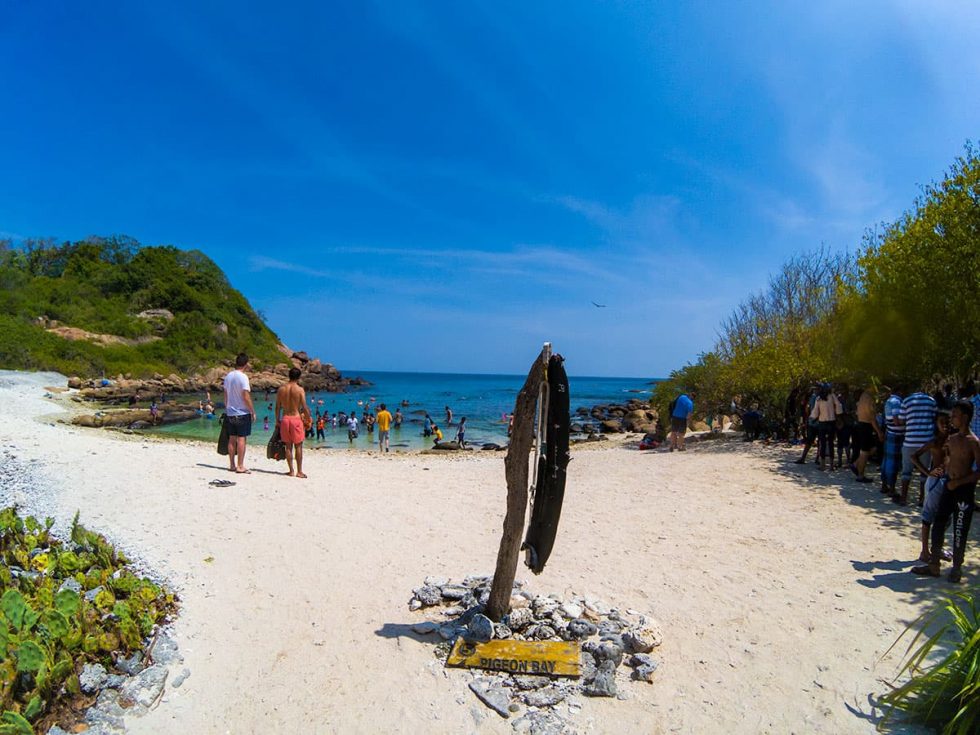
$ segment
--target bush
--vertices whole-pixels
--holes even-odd
[[[975,589],[955,593],[913,622],[902,635],[917,630],[907,650],[908,657],[895,679],[908,674],[910,680],[880,698],[881,703],[889,708],[879,726],[880,730],[897,714],[904,713],[906,719],[940,729],[943,735],[972,735],[980,730],[980,611],[977,604],[977,593]],[[951,649],[944,656],[941,652],[942,648],[951,642]]]

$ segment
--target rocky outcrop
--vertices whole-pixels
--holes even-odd
[[[590,409],[582,407],[577,410],[575,420],[581,422],[579,427],[584,429],[584,423],[589,423],[604,433],[647,433],[657,431],[659,415],[657,409],[653,407],[647,402],[636,399],[632,399],[625,404],[597,405]]]
[[[46,328],[47,332],[71,341],[87,341],[101,346],[114,345],[121,345],[134,346],[160,340],[158,336],[151,335],[135,338],[127,338],[115,335],[94,333],[75,327],[58,325]]]
[[[119,375],[109,380],[97,379],[85,380],[77,376],[69,377],[68,387],[78,389],[80,397],[90,400],[116,403],[128,400],[130,396],[140,394],[144,399],[165,395],[213,392],[217,394],[222,390],[224,377],[231,368],[231,362],[185,377],[175,374],[166,375],[156,374],[149,378],[133,378],[129,375]],[[300,384],[308,391],[342,392],[351,387],[371,384],[361,378],[346,378],[332,365],[310,357],[305,353],[292,353],[288,362],[279,363],[271,367],[264,367],[249,373],[250,381],[253,392],[274,391],[288,382],[288,374],[291,367],[298,367],[301,371]]]

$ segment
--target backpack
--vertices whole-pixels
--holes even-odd
[[[668,408],[668,412],[671,417],[673,417],[674,413],[678,400],[678,398],[674,398],[670,403]]]

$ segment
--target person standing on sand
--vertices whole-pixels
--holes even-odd
[[[245,455],[247,443],[247,437],[251,434],[252,424],[256,416],[251,394],[249,379],[244,372],[248,365],[248,356],[244,353],[239,353],[235,361],[235,368],[225,376],[223,383],[226,412],[226,422],[229,438],[228,451],[230,471],[242,474],[251,473],[245,466]]]
[[[898,422],[904,426],[905,434],[902,449],[901,480],[901,494],[895,493],[892,500],[901,505],[906,505],[914,467],[912,459],[913,453],[933,439],[936,427],[937,403],[932,397],[920,390],[904,398]]]
[[[858,400],[856,410],[857,422],[855,430],[856,446],[858,450],[857,460],[850,467],[858,482],[871,483],[873,479],[865,477],[865,472],[868,460],[875,447],[876,440],[883,441],[884,437],[877,421],[875,409],[875,399],[870,389],[866,388],[862,391]]]
[[[818,386],[812,385],[809,398],[802,401],[801,405],[803,409],[803,417],[805,428],[805,434],[803,451],[801,457],[794,463],[803,465],[811,448],[818,437],[818,421],[812,417],[812,412],[818,396]]]
[[[824,471],[833,469],[834,439],[837,418],[842,413],[842,407],[837,397],[831,389],[830,384],[825,383],[820,386],[817,399],[811,411],[810,420],[817,420],[818,430],[818,453],[820,469]]]
[[[299,368],[294,367],[289,370],[289,382],[277,391],[275,413],[277,426],[280,432],[280,437],[286,446],[286,457],[288,468],[288,476],[294,476],[298,478],[308,478],[302,471],[303,459],[303,443],[307,433],[306,424],[313,420],[306,404],[305,390],[297,383],[302,374]],[[296,466],[294,471],[294,452]]]
[[[929,545],[931,525],[934,520],[945,485],[945,480],[940,476],[932,476],[931,470],[942,466],[945,460],[945,445],[948,439],[949,429],[949,417],[945,414],[938,414],[936,421],[936,433],[930,441],[913,452],[911,460],[915,467],[925,478],[925,485],[920,498],[922,527],[921,532],[921,549],[919,561],[925,563],[930,561]]]
[[[392,420],[392,415],[387,409],[385,403],[381,403],[376,419],[379,432],[378,435],[379,447],[379,451],[384,452],[390,452],[390,428]]]
[[[912,567],[912,573],[936,577],[940,576],[940,568],[946,525],[952,518],[953,534],[953,565],[948,577],[950,582],[957,583],[961,581],[965,550],[975,504],[975,489],[980,476],[980,441],[970,428],[973,412],[972,402],[960,400],[954,404],[950,417],[952,432],[946,444],[947,453],[945,466],[934,467],[929,475],[946,479],[945,487],[940,498],[931,530],[930,562]]]
[[[901,422],[902,396],[903,391],[899,388],[895,388],[891,393],[884,406],[884,417],[885,429],[884,452],[881,467],[881,493],[889,495],[896,495],[896,485],[902,458],[902,447],[904,442],[905,428]]]
[[[686,393],[682,392],[673,403],[670,413],[671,417],[671,438],[670,451],[677,449],[681,452],[685,450],[684,442],[687,429],[688,419],[693,410],[693,401]]]

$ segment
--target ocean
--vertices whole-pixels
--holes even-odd
[[[467,417],[466,442],[477,445],[489,442],[506,444],[507,414],[513,411],[515,399],[526,378],[520,375],[493,375],[389,372],[341,370],[345,376],[360,376],[373,384],[343,393],[324,393],[308,394],[308,399],[315,401],[310,410],[331,414],[357,410],[358,418],[368,406],[375,414],[380,403],[385,403],[392,414],[400,407],[405,418],[402,427],[391,431],[391,450],[413,450],[432,446],[432,439],[422,437],[422,424],[426,411],[442,430],[446,441],[454,440],[459,419]],[[606,403],[623,403],[632,398],[648,398],[654,380],[647,378],[615,378],[569,376],[571,410]],[[150,433],[216,441],[219,431],[217,420],[202,418],[151,429]],[[267,442],[274,424],[275,393],[258,392],[254,396],[257,418],[249,444],[263,445]],[[325,440],[306,439],[306,447],[349,448],[346,427],[331,428],[328,424]],[[370,449],[378,433],[368,434],[362,426],[352,448]],[[452,408],[454,425],[445,426],[445,406]],[[269,430],[263,428],[265,417],[269,419]]]

